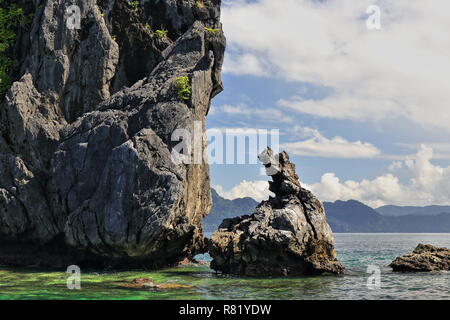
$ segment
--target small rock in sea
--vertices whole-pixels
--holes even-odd
[[[192,259],[186,258],[184,259],[177,264],[180,266],[192,266],[205,265],[208,263],[205,261],[199,261],[195,259]]]
[[[135,279],[130,283],[120,285],[121,287],[137,289],[146,289],[150,288],[155,289],[155,288],[160,289],[173,289],[190,288],[190,286],[188,285],[176,283],[156,284],[153,280],[146,278],[138,278],[136,279]]]
[[[389,266],[393,269],[394,272],[419,272],[442,271],[450,271],[450,249],[446,248],[441,248],[433,246],[434,245],[419,244],[413,252],[396,258]]]
[[[162,284],[157,286],[158,289],[178,289],[191,288],[191,286],[183,284],[175,283],[165,283],[167,284]]]
[[[146,278],[136,278],[138,279],[134,279],[131,283],[123,284],[122,283],[121,287],[133,288],[137,289],[150,288],[157,288],[158,286],[153,280]]]
[[[259,157],[260,161],[265,165],[267,174],[272,177],[273,182],[269,182],[269,189],[277,196],[259,204],[254,214],[230,219],[225,219],[208,242],[209,252],[212,258],[211,268],[222,273],[250,276],[282,276],[313,275],[325,273],[339,274],[343,273],[344,268],[336,258],[336,254],[334,249],[332,232],[326,220],[324,209],[320,201],[310,192],[302,188],[295,170],[295,165],[289,161],[288,153],[284,152],[274,157],[272,149],[268,148]]]

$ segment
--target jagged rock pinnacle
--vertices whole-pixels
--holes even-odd
[[[295,170],[295,165],[289,161],[289,157],[287,153],[283,152],[275,156],[274,157],[272,149],[269,147],[261,153],[258,158],[265,167],[266,169],[266,174],[271,177],[273,181],[269,182],[269,190],[277,196],[280,196],[292,194],[297,194],[301,189],[299,178]]]
[[[313,194],[301,187],[296,173],[294,164],[290,162],[286,151],[274,156],[272,151],[269,147],[258,157],[273,180],[270,184],[270,190],[275,193],[275,197],[261,203],[253,214],[231,219],[225,219],[211,238],[209,242],[209,252],[212,257],[211,268],[224,273],[252,276],[279,276],[320,274],[325,272],[339,274],[343,272],[343,267],[336,257],[333,245],[333,238],[331,230],[326,221],[325,213],[321,202],[315,198]]]

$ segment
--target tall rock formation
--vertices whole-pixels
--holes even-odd
[[[269,147],[259,157],[260,161],[265,165],[267,174],[272,177],[273,181],[269,182],[269,189],[274,193],[275,197],[261,203],[253,214],[231,219],[225,219],[209,241],[209,252],[212,257],[211,268],[223,273],[252,276],[281,276],[312,275],[326,273],[341,274],[344,268],[336,258],[331,229],[327,223],[323,207],[320,201],[316,199],[312,193],[302,188],[295,170],[295,165],[289,161],[288,155],[284,152],[275,156]]]
[[[220,22],[220,0],[156,0],[152,1],[102,0],[37,0],[27,1],[18,2],[35,13],[31,25],[19,29],[16,46],[11,54],[21,64],[17,72],[18,81],[14,82],[2,102],[0,115],[0,264],[51,264],[76,263],[158,267],[171,264],[204,250],[201,222],[211,208],[209,168],[207,163],[193,164],[177,164],[172,161],[172,150],[180,141],[171,141],[172,133],[177,129],[187,129],[193,134],[195,126],[205,130],[205,120],[212,98],[223,89],[220,76],[225,46],[225,41]],[[80,29],[69,28],[68,22],[77,24],[76,13],[71,5],[76,5],[80,10]],[[202,152],[206,145],[203,140],[199,144]]]

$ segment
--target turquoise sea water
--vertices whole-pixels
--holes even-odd
[[[335,234],[335,244],[338,256],[347,269],[345,275],[296,278],[274,278],[254,279],[217,275],[207,266],[181,267],[152,272],[138,271],[122,272],[95,270],[82,270],[81,290],[68,290],[66,284],[67,275],[64,270],[44,270],[35,268],[15,269],[0,267],[0,299],[450,299],[450,273],[444,272],[412,274],[414,273],[399,274],[393,273],[387,265],[397,256],[412,251],[418,243],[427,243],[440,246],[450,247],[450,234]],[[178,289],[133,289],[120,287],[121,284],[129,282],[135,278],[152,278],[157,284],[167,284],[174,283],[187,285],[190,287]],[[381,272],[381,289],[370,290],[366,285],[370,274],[366,273],[368,265],[380,266]],[[206,255],[202,259],[209,259]]]

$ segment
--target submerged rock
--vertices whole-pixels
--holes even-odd
[[[136,289],[153,288],[157,288],[157,284],[151,279],[145,278],[138,278],[134,279],[129,283],[119,285],[122,287]]]
[[[208,263],[206,261],[193,259],[186,258],[184,259],[178,263],[178,266],[196,266],[207,265]]]
[[[274,157],[272,150],[268,147],[259,157],[260,161],[265,165],[267,174],[273,178],[270,183],[270,190],[277,196],[261,203],[253,214],[231,219],[225,219],[209,241],[209,252],[212,257],[211,268],[223,273],[252,276],[279,276],[312,275],[325,273],[342,274],[344,269],[342,265],[336,258],[336,254],[334,249],[332,232],[326,221],[325,213],[321,202],[310,192],[302,188],[295,170],[295,165],[290,162],[286,151]]]
[[[190,288],[190,286],[184,284],[174,283],[156,284],[152,279],[144,278],[136,278],[138,279],[134,279],[131,283],[122,284],[119,286],[124,288],[141,289],[179,289]]]
[[[172,141],[172,133],[177,129],[186,129],[192,136],[198,127],[202,137],[211,99],[223,89],[220,77],[225,44],[220,22],[220,0],[210,0],[200,9],[193,0],[181,1],[170,0],[130,2],[126,0],[107,1],[77,0],[70,2],[81,9],[81,24],[79,29],[68,29],[67,1],[47,0],[42,5],[37,1],[32,25],[19,32],[21,41],[15,50],[23,56],[19,80],[13,83],[0,108],[0,264],[87,264],[153,268],[171,265],[205,251],[201,222],[211,209],[209,168],[207,162],[179,164],[172,160],[172,151],[179,141]],[[205,141],[200,141],[198,153],[202,154],[206,146]],[[176,83],[183,78],[184,87],[180,89]],[[52,257],[42,262],[43,255]]]
[[[446,248],[441,248],[430,245],[423,244],[419,244],[414,250],[413,252],[396,258],[389,266],[396,272],[418,272],[441,271],[450,271],[450,249]]]

